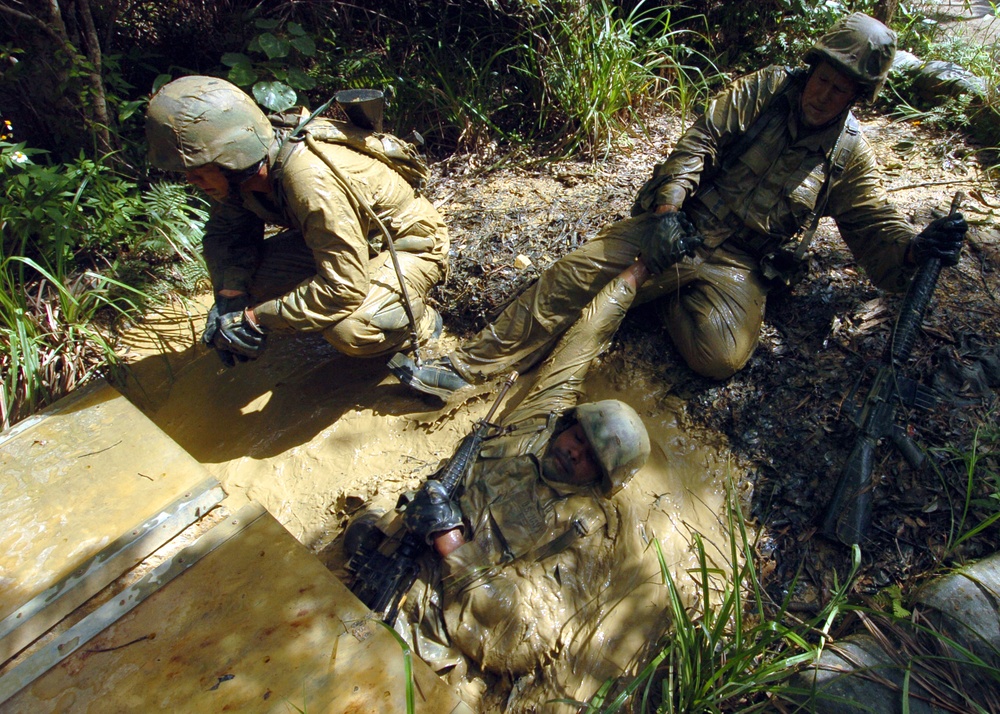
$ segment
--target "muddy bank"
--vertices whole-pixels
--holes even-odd
[[[416,486],[447,457],[474,422],[486,413],[493,395],[486,386],[463,404],[444,410],[399,385],[381,362],[343,357],[319,337],[276,337],[261,360],[228,370],[204,347],[182,347],[187,336],[199,330],[201,304],[177,309],[156,327],[161,338],[163,325],[173,320],[176,352],[142,355],[152,344],[141,330],[131,336],[132,363],[123,390],[161,429],[209,469],[231,491],[238,491],[261,502],[302,542],[320,551],[338,534],[345,518],[364,502],[393,500],[400,491]],[[586,389],[593,400],[614,396],[631,404],[643,415],[654,442],[654,457],[633,483],[671,501],[675,519],[705,533],[716,532],[723,499],[728,457],[724,439],[685,423],[683,404],[644,373],[618,361],[607,368],[594,368]],[[520,381],[507,402],[518,399],[530,385],[530,373]],[[437,347],[443,351],[456,341],[446,331]]]
[[[476,419],[485,415],[493,395],[487,386],[462,404],[441,411],[399,385],[380,361],[355,360],[340,355],[318,337],[274,338],[262,360],[225,370],[215,356],[201,347],[183,347],[192,332],[198,331],[203,305],[178,306],[158,319],[154,317],[156,340],[142,329],[130,336],[132,361],[124,391],[162,429],[220,480],[227,492],[261,502],[298,539],[308,546],[338,575],[345,576],[339,534],[352,513],[371,503],[391,508],[401,490],[416,488],[448,456]],[[656,551],[648,543],[654,538],[682,591],[693,603],[697,593],[686,571],[698,565],[691,534],[702,533],[713,566],[727,571],[728,537],[724,526],[727,483],[746,482],[723,437],[694,425],[687,418],[683,403],[649,373],[648,366],[622,357],[597,365],[586,385],[589,399],[621,398],[636,408],[648,426],[653,449],[650,460],[619,497],[628,497],[630,539],[618,538],[633,565],[624,571],[636,582],[664,593],[664,599],[624,593],[618,607],[604,615],[600,623],[573,623],[564,634],[569,641],[583,640],[578,658],[586,659],[590,640],[599,651],[618,639],[637,654],[667,623],[656,615],[642,618],[638,631],[629,625],[633,613],[649,609],[651,601],[666,599]],[[577,697],[590,695],[595,687],[579,670],[577,660],[558,662],[546,673],[548,679],[519,685],[516,694],[520,702],[543,702],[554,697],[551,688],[556,682],[561,693],[579,691]],[[481,704],[484,711],[505,711],[511,681],[499,683],[472,668],[467,680],[454,681],[472,704]],[[513,404],[530,386],[532,374],[521,379],[506,404]],[[436,348],[446,350],[456,339],[446,333]],[[174,334],[173,351],[163,335]]]

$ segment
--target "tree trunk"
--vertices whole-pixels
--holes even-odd
[[[91,11],[89,0],[77,0],[84,29],[84,33],[87,56],[90,61],[90,70],[88,74],[88,80],[93,93],[92,102],[92,127],[98,139],[99,147],[102,152],[106,154],[112,153],[114,148],[112,144],[110,128],[111,122],[108,114],[106,96],[102,73],[102,56],[100,43]]]
[[[20,85],[20,91],[12,93],[10,98],[20,104],[22,121],[31,118],[34,129],[26,136],[35,146],[73,155],[78,154],[82,130],[90,134],[99,151],[106,154],[114,151],[112,129],[103,79],[101,46],[88,0],[78,0],[60,5],[60,0],[41,0],[29,11],[0,0],[0,14],[11,20],[15,30],[15,42],[25,48],[27,57],[33,58],[11,89]],[[75,43],[69,33],[66,13],[76,11],[83,28],[83,42]],[[74,79],[70,70],[74,66],[84,66],[82,82]],[[77,44],[85,47],[85,53]]]
[[[898,8],[899,0],[889,0],[886,2],[877,4],[874,10],[874,17],[885,24],[889,26]]]

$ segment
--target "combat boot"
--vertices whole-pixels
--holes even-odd
[[[444,357],[428,360],[418,367],[413,359],[402,353],[396,353],[388,363],[389,370],[398,378],[400,382],[419,392],[439,397],[443,400],[447,400],[454,392],[471,385],[455,370],[448,357]]]

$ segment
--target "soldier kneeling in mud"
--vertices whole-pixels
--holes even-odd
[[[794,282],[806,269],[808,247],[821,216],[833,216],[843,240],[877,287],[896,292],[905,290],[918,266],[931,257],[956,265],[967,227],[960,213],[941,217],[917,234],[889,202],[879,180],[875,157],[850,109],[856,101],[872,102],[885,82],[894,58],[896,37],[883,23],[857,12],[841,20],[806,53],[802,69],[772,66],[740,79],[711,101],[638,193],[632,217],[610,225],[589,242],[555,262],[489,326],[448,356],[419,365],[400,354],[389,365],[399,380],[422,392],[446,398],[454,391],[516,368],[522,372],[541,360],[597,291],[640,254],[655,275],[641,290],[636,302],[654,302],[677,350],[693,372],[715,379],[726,379],[746,365],[758,343],[768,292]],[[675,264],[663,259],[664,217],[681,212],[691,221],[704,242]]]
[[[430,290],[446,276],[449,240],[443,218],[426,198],[418,195],[395,165],[332,138],[346,135],[329,121],[318,117],[294,130],[273,124],[249,96],[230,82],[211,77],[189,75],[166,84],[150,100],[146,121],[150,163],[163,170],[181,172],[210,198],[211,213],[202,242],[215,296],[202,341],[216,350],[227,366],[258,357],[265,347],[267,333],[317,332],[341,352],[351,356],[372,357],[412,348],[412,334],[422,341],[440,329],[440,315],[423,301]],[[403,291],[382,230],[385,225],[395,247],[407,294],[414,296],[407,311],[403,303]],[[291,229],[265,240],[265,224]],[[306,133],[317,136],[316,141],[302,140]],[[404,145],[393,137],[396,148]]]
[[[590,698],[605,680],[629,674],[642,647],[654,640],[664,622],[667,592],[649,550],[648,533],[633,497],[620,492],[650,457],[649,435],[635,409],[616,399],[581,404],[581,385],[591,362],[609,343],[648,272],[640,260],[609,282],[587,307],[541,368],[523,400],[507,414],[501,434],[488,439],[453,501],[425,486],[403,508],[402,524],[432,545],[420,577],[405,601],[396,628],[406,634],[419,654],[439,671],[455,666],[460,676],[467,657],[485,672],[501,676],[511,695],[502,703],[503,711],[528,711],[556,697]],[[344,538],[349,557],[357,553],[353,545],[371,536],[371,513],[352,522]]]

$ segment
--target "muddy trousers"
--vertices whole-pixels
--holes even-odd
[[[349,315],[322,331],[322,336],[340,352],[354,357],[379,357],[412,348],[411,329],[402,301],[398,278],[389,253],[384,251],[368,261],[369,290],[362,304]],[[249,291],[254,304],[279,297],[316,274],[316,265],[311,251],[297,232],[287,231],[265,241],[262,258],[252,278]],[[418,330],[418,339],[424,341],[430,338],[436,326],[437,312],[425,306],[425,297],[434,286],[443,279],[445,267],[437,260],[420,254],[397,251]]]
[[[639,239],[657,217],[649,214],[616,222],[600,232],[594,239],[555,262],[490,325],[449,356],[459,373],[473,383],[513,370],[525,371],[544,358],[597,292],[637,258]],[[722,247],[704,249],[648,280],[639,291],[635,303],[652,302],[677,349],[694,372],[715,379],[726,379],[744,366],[758,343],[768,287],[752,255]]]

